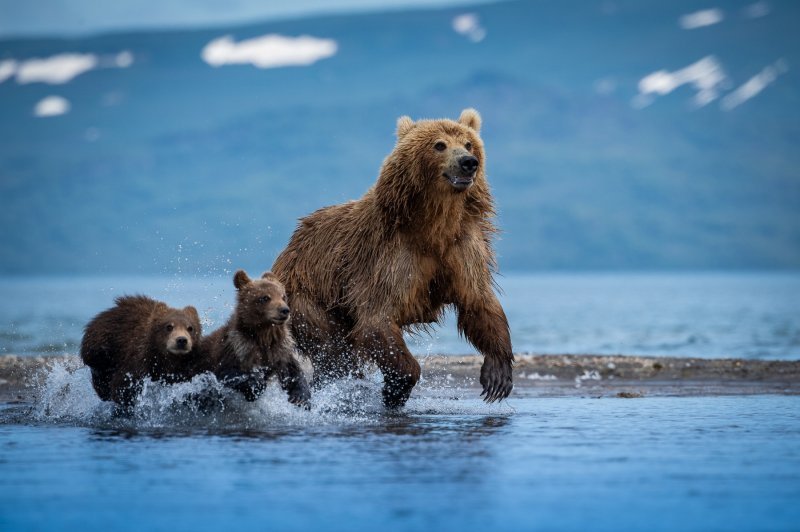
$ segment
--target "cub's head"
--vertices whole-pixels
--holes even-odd
[[[289,322],[290,311],[286,301],[286,293],[283,286],[274,274],[266,271],[261,278],[253,280],[242,270],[238,270],[234,277],[234,285],[238,292],[237,297],[237,320],[243,325],[250,328],[257,328],[272,325],[283,325]]]
[[[199,317],[195,308],[190,306],[180,309],[168,308],[164,313],[160,315],[153,325],[155,329],[156,345],[163,346],[168,353],[174,355],[186,355],[198,344],[202,331]]]
[[[417,186],[426,187],[434,186],[443,193],[458,194],[468,190],[483,179],[484,154],[482,141],[479,135],[481,119],[477,111],[471,108],[463,110],[457,122],[445,119],[437,120],[420,120],[415,122],[408,116],[401,117],[397,124],[397,144],[393,153],[387,160],[387,169],[395,165],[394,170],[402,172],[404,178],[414,180]]]

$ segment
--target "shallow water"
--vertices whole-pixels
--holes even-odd
[[[800,359],[800,273],[599,274],[546,274],[498,276],[502,302],[509,319],[514,347],[516,352],[663,355],[677,356]],[[208,331],[222,324],[230,313],[235,296],[230,277],[206,277],[180,277],[0,278],[0,353],[28,354],[43,353],[77,353],[83,327],[93,315],[111,306],[115,296],[141,292],[176,306],[196,305]],[[458,336],[452,314],[430,335],[408,336],[409,346],[415,354],[468,354],[476,351]]]
[[[387,413],[381,405],[380,375],[332,383],[315,393],[310,412],[291,406],[274,382],[260,400],[251,404],[219,388],[211,375],[173,386],[147,383],[133,417],[121,418],[93,393],[87,368],[57,365],[37,382],[35,403],[0,407],[0,530],[47,529],[181,530],[246,528],[286,530],[318,529],[477,530],[499,525],[509,529],[796,529],[800,510],[800,396],[604,398],[580,397],[544,398],[535,387],[518,389],[511,400],[489,406],[477,400],[478,390],[452,387],[446,378],[422,381],[403,412]],[[218,402],[202,409],[194,401],[196,393],[219,390]]]
[[[274,383],[257,403],[249,403],[219,387],[211,375],[171,387],[148,382],[133,417],[121,418],[92,392],[88,368],[57,365],[37,382],[35,403],[0,405],[0,530],[61,529],[138,530],[262,529],[277,530],[484,530],[488,528],[560,530],[798,530],[800,512],[800,396],[594,398],[579,388],[572,397],[550,397],[536,386],[517,389],[510,400],[490,406],[478,400],[478,390],[454,388],[446,376],[433,380],[426,372],[404,411],[388,414],[381,405],[380,375],[333,383],[315,392],[309,412],[293,407]],[[517,351],[800,358],[800,280],[797,275],[614,275],[517,276],[500,279]],[[209,330],[226,318],[234,295],[228,279],[91,279],[8,279],[0,281],[0,353],[76,352],[83,324],[121,293],[144,292],[176,306],[196,304]],[[416,353],[468,353],[472,349],[458,340],[451,320],[429,336],[411,340]],[[199,407],[198,393],[213,400]]]
[[[403,412],[389,415],[380,408],[378,383],[339,383],[320,396],[309,413],[285,404],[276,387],[255,405],[229,404],[227,410],[193,417],[177,406],[156,401],[140,410],[134,420],[118,421],[83,393],[82,375],[56,375],[47,396],[31,408],[9,405],[0,414],[0,530],[59,529],[148,530],[250,529],[255,530],[482,530],[498,526],[502,529],[581,530],[797,530],[800,510],[800,396],[658,397],[636,399],[542,398],[532,388],[497,406],[478,402],[476,390],[458,390],[430,382],[417,391]],[[57,384],[75,384],[58,398]]]

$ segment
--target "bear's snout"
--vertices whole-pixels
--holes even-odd
[[[167,344],[167,351],[173,354],[182,355],[187,353],[191,350],[193,346],[191,337],[188,335],[186,330],[182,329],[180,330],[176,330],[169,338]]]
[[[479,162],[477,158],[471,155],[461,157],[458,161],[459,167],[463,171],[465,176],[471,176],[475,174],[479,165]]]
[[[276,325],[281,326],[287,323],[290,317],[290,309],[283,300],[278,302],[275,302],[275,305],[270,307],[264,316],[267,322]]]

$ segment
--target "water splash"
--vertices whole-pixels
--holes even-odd
[[[255,402],[248,402],[239,394],[226,388],[210,373],[197,376],[191,381],[172,385],[146,380],[131,415],[122,415],[113,403],[101,401],[92,388],[90,369],[77,364],[57,363],[42,373],[35,383],[36,397],[31,413],[34,422],[50,424],[61,424],[135,430],[162,430],[257,431],[296,427],[319,427],[339,425],[374,425],[382,423],[389,417],[410,415],[507,413],[511,408],[505,403],[488,405],[479,400],[476,390],[452,386],[453,379],[445,375],[424,379],[416,388],[405,408],[396,412],[387,411],[382,404],[382,378],[379,372],[368,373],[365,378],[348,378],[330,382],[314,391],[309,410],[299,408],[289,403],[284,392],[275,381],[270,382],[262,396]]]
[[[88,422],[109,417],[113,409],[111,404],[104,404],[97,396],[92,388],[90,370],[86,367],[75,368],[67,362],[57,362],[47,372],[43,374],[35,385],[37,389],[37,399],[33,412],[34,419],[41,421],[66,422],[76,422],[81,421]]]

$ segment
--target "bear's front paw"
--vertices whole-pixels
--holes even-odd
[[[512,369],[511,360],[499,360],[495,357],[486,356],[481,369],[480,382],[483,387],[481,395],[485,401],[490,403],[507,398],[511,392],[513,387],[512,376]]]
[[[311,395],[310,388],[307,383],[307,382],[303,376],[298,376],[287,387],[289,402],[297,406],[302,407],[306,410],[310,410],[310,403]]]
[[[222,381],[225,386],[232,388],[243,394],[245,398],[248,402],[252,402],[256,401],[263,391],[266,385],[266,380],[263,372],[259,367],[251,372],[233,373],[225,377]]]
[[[388,378],[384,376],[383,401],[386,408],[391,409],[397,409],[403,407],[409,398],[416,381],[412,376],[404,376],[400,377],[394,376]]]

